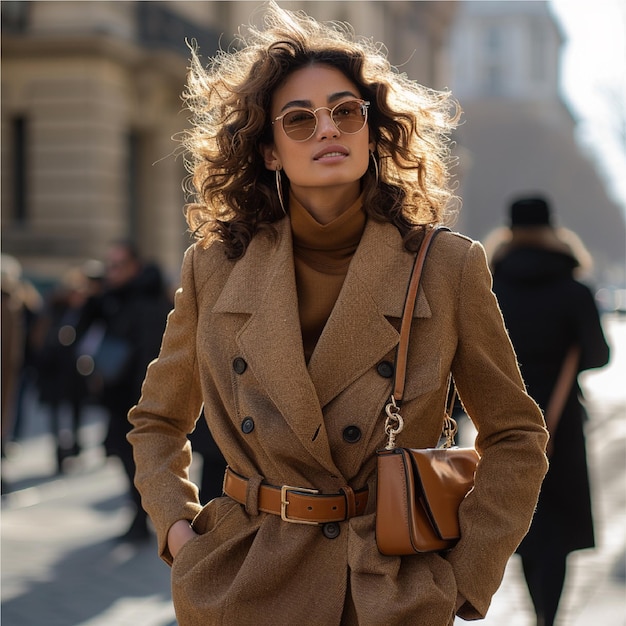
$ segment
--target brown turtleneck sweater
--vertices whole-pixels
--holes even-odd
[[[362,197],[358,198],[344,213],[330,223],[322,225],[291,195],[290,200],[290,213],[292,228],[295,270],[299,307],[299,312],[305,356],[308,362],[341,290],[350,263],[362,236],[365,227],[366,217],[362,209]]]

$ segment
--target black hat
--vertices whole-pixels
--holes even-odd
[[[550,226],[551,222],[550,209],[547,201],[543,197],[537,196],[535,197],[526,197],[518,199],[511,204],[510,211],[510,227],[521,226]]]

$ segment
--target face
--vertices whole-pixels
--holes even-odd
[[[338,194],[344,198],[355,200],[360,193],[360,180],[367,170],[369,159],[369,151],[375,147],[369,140],[369,130],[367,124],[358,132],[350,134],[341,130],[341,117],[350,113],[339,108],[335,116],[340,123],[338,128],[332,120],[330,110],[336,105],[362,97],[356,86],[340,71],[327,65],[314,65],[296,71],[274,92],[270,114],[272,120],[287,113],[287,127],[296,122],[288,114],[295,109],[321,109],[316,112],[317,125],[311,137],[303,141],[294,141],[285,131],[281,120],[275,121],[273,128],[274,143],[264,149],[265,166],[272,170],[282,168],[290,182],[291,189],[297,199],[306,206],[306,200],[313,194]]]
[[[129,253],[123,246],[113,246],[107,251],[106,260],[106,279],[109,286],[115,288],[124,285],[131,280],[136,277],[139,272],[139,264]]]

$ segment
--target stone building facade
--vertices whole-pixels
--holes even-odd
[[[41,281],[53,281],[88,258],[101,258],[109,241],[119,238],[132,238],[144,256],[159,263],[172,281],[176,281],[183,251],[190,241],[182,211],[185,202],[183,161],[175,139],[188,123],[180,98],[184,85],[188,56],[185,39],[197,39],[202,57],[210,57],[220,45],[226,47],[240,24],[259,19],[259,2],[162,1],[2,1],[2,196],[2,251],[18,258],[27,275]],[[446,38],[457,2],[281,2],[283,8],[304,10],[318,19],[350,21],[357,32],[387,43],[390,61],[409,76],[438,89],[447,86]]]
[[[462,148],[462,177],[460,191],[463,201],[459,228],[471,236],[482,240],[495,227],[506,223],[510,201],[521,194],[542,193],[552,201],[557,223],[577,232],[594,257],[595,267],[593,281],[597,285],[623,285],[626,278],[626,226],[622,209],[608,194],[607,184],[597,166],[576,141],[577,121],[563,99],[560,82],[560,66],[564,35],[547,1],[528,2],[523,0],[478,1],[460,2],[451,32],[450,47],[452,79],[450,86],[463,107],[465,120],[455,136]]]

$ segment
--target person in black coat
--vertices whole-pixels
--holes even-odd
[[[545,411],[548,405],[567,353],[572,347],[580,349],[576,372],[605,366],[609,359],[609,349],[601,324],[599,312],[591,290],[576,278],[578,272],[589,264],[590,257],[575,234],[565,229],[553,227],[549,204],[544,197],[525,197],[512,203],[510,229],[500,229],[486,240],[485,245],[490,253],[494,287],[529,393]],[[565,580],[567,555],[574,550],[595,547],[593,520],[584,431],[586,416],[580,387],[574,377],[556,426],[552,426],[550,468],[543,484],[536,512],[530,530],[516,552],[521,556],[524,574],[537,617],[537,626],[551,626],[554,622]]]
[[[96,389],[110,418],[104,445],[107,456],[118,456],[128,477],[131,498],[136,510],[135,517],[123,539],[135,541],[149,538],[147,516],[141,505],[141,498],[134,484],[135,466],[131,447],[125,437],[131,428],[126,416],[131,407],[139,401],[141,386],[149,363],[158,356],[167,316],[172,306],[165,287],[161,270],[155,265],[142,262],[134,245],[126,241],[117,241],[110,245],[105,260],[105,288],[103,294],[87,302],[80,325],[84,352],[78,359],[79,368],[90,377],[92,389]]]

